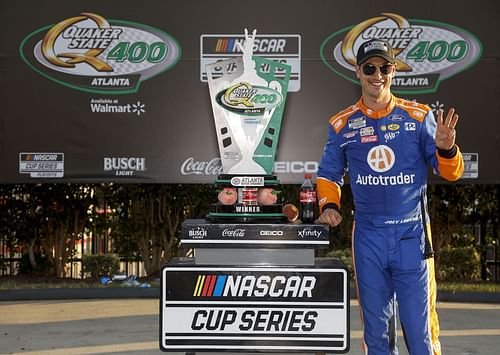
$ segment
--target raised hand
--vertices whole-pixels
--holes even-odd
[[[445,119],[443,119],[443,110],[438,110],[437,115],[437,125],[435,141],[436,145],[439,149],[445,150],[449,150],[453,147],[455,143],[456,133],[455,127],[459,118],[458,114],[455,114],[455,109],[451,107],[447,114]]]

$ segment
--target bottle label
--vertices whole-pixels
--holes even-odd
[[[300,192],[300,202],[303,203],[316,203],[316,191],[312,190],[306,190]]]
[[[241,202],[244,204],[257,204],[257,199],[258,189],[256,188],[245,188],[241,189]]]

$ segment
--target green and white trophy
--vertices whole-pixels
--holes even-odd
[[[282,117],[285,105],[291,66],[253,55],[253,50],[256,34],[256,29],[250,36],[245,28],[245,44],[237,43],[238,48],[242,51],[242,56],[220,61],[206,66],[211,101],[223,171],[216,181],[216,186],[220,189],[218,202],[213,204],[207,218],[210,221],[222,222],[226,221],[247,222],[284,222],[288,219],[283,213],[278,191],[279,181],[273,174],[274,165]]]

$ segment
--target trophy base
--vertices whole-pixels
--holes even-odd
[[[283,208],[281,204],[276,204],[264,206],[262,205],[253,205],[238,203],[231,205],[225,205],[218,203],[212,204],[210,212],[206,215],[206,220],[210,222],[226,223],[230,222],[245,223],[285,223],[288,221],[287,217],[283,212]]]
[[[287,217],[283,212],[283,206],[280,202],[279,197],[272,197],[274,189],[279,186],[279,181],[275,176],[267,175],[219,175],[216,183],[216,187],[230,190],[229,195],[219,196],[219,202],[212,204],[206,219],[211,222],[263,223],[284,223],[288,221]]]

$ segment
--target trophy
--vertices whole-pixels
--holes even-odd
[[[209,89],[223,172],[217,179],[215,183],[220,190],[217,203],[212,204],[206,220],[218,222],[232,221],[239,222],[284,222],[288,219],[283,213],[277,189],[279,185],[278,179],[272,175],[291,69],[289,65],[252,55],[256,34],[256,29],[250,36],[245,28],[245,39],[243,45],[239,42],[235,45],[242,51],[242,56],[206,65]]]

